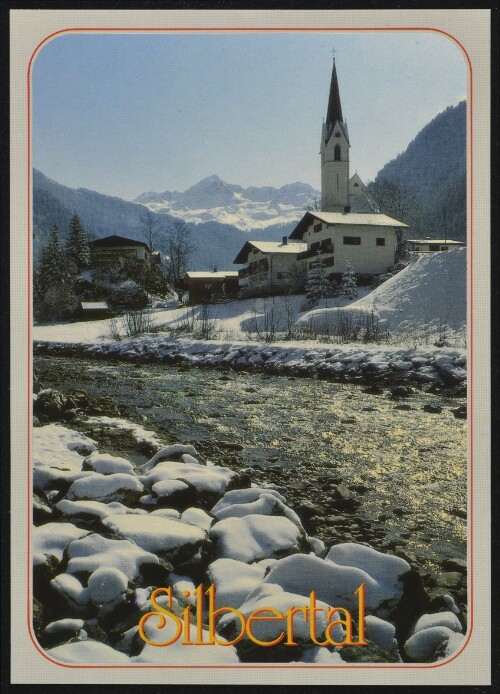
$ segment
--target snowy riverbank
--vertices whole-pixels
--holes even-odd
[[[353,662],[432,662],[449,657],[464,645],[464,620],[452,596],[445,592],[430,599],[415,568],[404,559],[357,542],[341,542],[328,546],[306,532],[301,517],[287,503],[285,490],[267,482],[254,483],[248,473],[205,463],[193,446],[176,444],[160,448],[145,464],[135,465],[124,457],[99,451],[97,441],[55,421],[35,428],[33,445],[34,519],[33,545],[35,610],[34,633],[51,658],[68,663],[145,664],[231,664],[268,661],[340,666]],[[183,647],[179,641],[161,649],[144,642],[137,631],[140,618],[153,610],[152,593],[154,587],[171,588],[170,612],[177,617],[194,603],[198,584],[216,589],[216,606],[237,609],[247,619],[259,609],[272,609],[282,617],[255,625],[254,637],[270,642],[287,628],[285,614],[291,608],[299,608],[292,618],[295,646],[279,643],[267,649],[248,636],[238,642],[238,618],[230,611],[215,622],[216,639],[234,641],[234,645],[215,645],[208,649]],[[328,608],[342,606],[354,615],[353,642],[361,636],[356,589],[365,584],[365,645],[341,645],[346,639],[346,621],[331,630],[332,641],[319,647],[314,639],[324,642]],[[155,617],[146,621],[145,634],[154,644],[173,637],[174,616],[162,630]],[[303,612],[314,590],[319,610],[315,629],[311,630]],[[200,615],[201,640],[208,641],[207,614]],[[41,391],[36,401],[52,400]],[[159,446],[148,431],[150,446]],[[165,594],[158,602],[165,607]]]
[[[443,348],[368,346],[361,344],[334,345],[320,348],[316,342],[271,344],[188,340],[184,338],[171,338],[163,334],[151,334],[120,341],[105,340],[96,343],[44,342],[38,341],[34,343],[34,354],[68,355],[115,359],[137,363],[182,363],[194,366],[228,368],[239,370],[259,370],[273,374],[303,375],[338,380],[388,381],[455,386],[463,384],[466,379],[466,350]]]

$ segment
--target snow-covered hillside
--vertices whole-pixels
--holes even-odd
[[[466,247],[451,251],[418,255],[409,266],[364,297],[342,308],[321,308],[310,311],[300,317],[297,325],[310,326],[320,332],[327,328],[329,333],[335,334],[340,321],[348,318],[355,319],[377,320],[380,330],[389,330],[393,340],[413,338],[419,343],[441,338],[455,344],[464,344],[466,335]]]
[[[303,214],[306,207],[320,197],[320,193],[309,185],[298,182],[285,185],[279,188],[269,187],[250,187],[245,189],[238,185],[226,183],[215,174],[203,179],[193,186],[183,192],[173,191],[166,191],[162,193],[148,192],[140,195],[132,202],[141,203],[154,212],[170,214],[187,222],[195,224],[212,221],[232,225],[243,231],[249,231],[253,229],[262,229],[272,225],[298,220]]]

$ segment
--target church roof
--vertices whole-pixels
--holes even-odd
[[[339,212],[307,212],[289,236],[290,240],[297,239],[302,239],[305,232],[312,223],[316,220],[322,221],[329,225],[360,226],[386,227],[407,228],[407,225],[386,215],[377,213],[355,213],[349,212],[345,213]]]
[[[336,122],[343,123],[343,118],[337,76],[335,63],[334,59],[333,64],[328,105],[326,121],[327,125],[334,126]]]

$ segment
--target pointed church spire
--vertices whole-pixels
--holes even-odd
[[[338,83],[335,61],[335,57],[334,56],[330,88],[329,98],[326,121],[328,133],[329,135],[337,121],[342,124],[343,120],[341,104]]]

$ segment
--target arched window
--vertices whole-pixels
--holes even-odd
[[[340,161],[341,159],[341,149],[339,144],[336,144],[334,150],[334,161]]]

